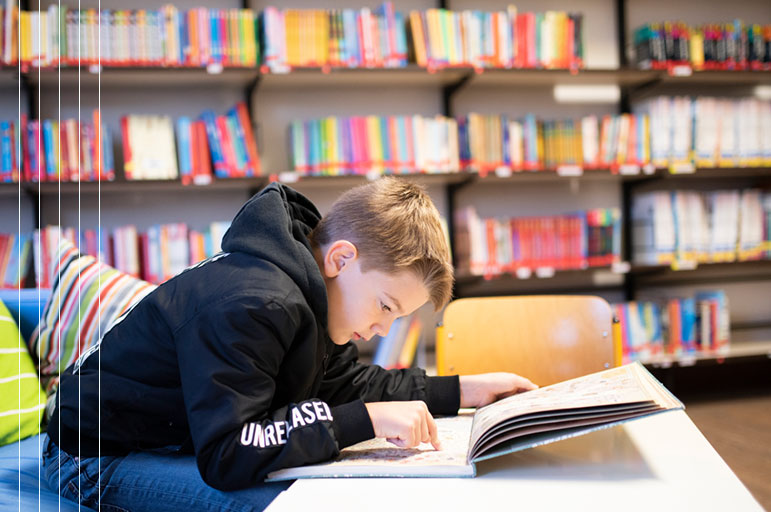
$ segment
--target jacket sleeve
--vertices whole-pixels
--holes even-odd
[[[350,342],[341,346],[336,346],[330,357],[319,394],[320,397],[334,405],[360,399],[365,402],[419,400],[425,401],[431,414],[452,415],[457,414],[460,402],[459,376],[439,377],[428,377],[423,369],[416,368],[393,370],[386,370],[379,366],[363,364],[358,361],[358,350],[355,344]]]
[[[242,298],[209,306],[175,331],[175,340],[185,406],[198,468],[205,482],[219,490],[233,490],[255,485],[270,472],[282,468],[320,462],[337,456],[341,448],[375,436],[363,401],[355,400],[333,407],[318,398],[276,407],[271,406],[275,392],[277,373],[298,327],[293,319],[280,305],[273,303],[255,305],[253,298]]]

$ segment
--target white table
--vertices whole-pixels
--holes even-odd
[[[626,511],[630,510],[729,511],[764,510],[703,436],[684,411],[670,411],[583,436],[481,462],[477,466],[478,476],[474,478],[420,479],[366,478],[298,480],[275,500],[267,510],[271,512],[307,510],[322,510],[367,512],[374,511],[400,512],[406,510],[460,510],[477,512],[547,510]]]

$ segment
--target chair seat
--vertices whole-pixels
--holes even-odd
[[[78,510],[77,504],[59,496],[56,492],[50,489],[43,474],[39,471],[40,449],[46,439],[46,434],[25,439],[18,443],[14,443],[0,447],[0,510],[39,510],[43,512],[55,511],[74,512]]]

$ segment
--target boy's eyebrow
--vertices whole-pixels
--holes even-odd
[[[398,312],[402,313],[403,312],[400,304],[399,301],[388,293],[386,292],[384,292],[384,293],[394,304],[398,310]]]

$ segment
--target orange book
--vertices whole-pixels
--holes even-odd
[[[409,15],[410,27],[414,44],[415,58],[418,65],[422,67],[427,67],[428,65],[426,50],[426,41],[423,29],[422,14],[418,11],[411,11]]]
[[[188,47],[186,48],[185,55],[186,59],[185,64],[191,66],[198,66],[201,64],[200,59],[198,29],[198,14],[196,9],[192,9],[187,13],[188,19]]]

